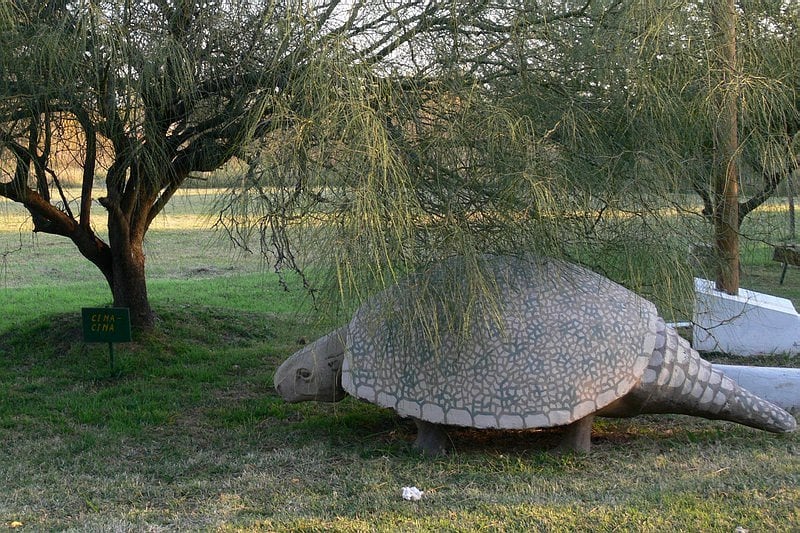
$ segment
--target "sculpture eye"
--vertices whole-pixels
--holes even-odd
[[[296,370],[296,377],[301,380],[306,381],[310,381],[312,377],[312,372],[307,369],[303,368]]]

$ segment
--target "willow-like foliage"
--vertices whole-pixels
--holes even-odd
[[[664,9],[656,10],[658,23],[650,26],[640,46],[640,54],[645,60],[637,70],[638,83],[635,94],[638,147],[653,161],[663,161],[664,177],[683,187],[688,184],[703,197],[706,214],[710,215],[714,208],[711,201],[711,179],[715,150],[712,132],[719,113],[716,104],[724,90],[738,92],[739,111],[738,118],[739,158],[742,169],[740,179],[743,191],[740,203],[740,222],[774,193],[779,185],[798,167],[797,138],[800,131],[800,79],[798,75],[800,64],[800,11],[795,2],[744,2],[737,6],[735,82],[727,87],[720,83],[720,74],[711,59],[716,44],[711,34],[710,3],[663,4]]]
[[[283,267],[302,272],[311,288],[329,290],[321,301],[342,303],[347,310],[411,272],[425,272],[434,265],[457,256],[447,288],[423,286],[412,309],[404,307],[398,317],[436,337],[443,329],[467,334],[476,320],[497,320],[503,307],[482,257],[486,254],[550,256],[585,263],[636,289],[668,303],[677,290],[688,291],[688,276],[679,276],[686,244],[673,239],[672,202],[664,199],[673,186],[629,172],[651,166],[630,147],[637,135],[630,122],[631,99],[625,54],[631,50],[612,37],[622,26],[634,37],[641,29],[624,25],[620,2],[585,2],[540,8],[522,3],[450,3],[430,20],[449,21],[447,27],[431,22],[390,62],[366,60],[355,42],[332,42],[305,73],[307,106],[288,105],[296,95],[285,95],[284,122],[292,126],[252,151],[245,177],[224,207],[220,221],[245,247],[257,243]]]
[[[552,163],[548,148],[533,137],[530,122],[492,103],[480,89],[461,80],[455,84],[439,79],[415,86],[414,80],[385,78],[363,70],[357,62],[320,62],[317,76],[308,80],[314,87],[314,104],[309,115],[297,116],[297,106],[287,106],[286,122],[296,125],[253,153],[249,170],[220,219],[244,244],[259,239],[276,257],[279,266],[308,272],[308,267],[332,276],[315,279],[315,288],[334,288],[346,305],[356,302],[413,272],[454,256],[465,257],[464,298],[475,299],[477,294],[487,294],[486,277],[477,258],[482,254],[514,254],[535,252],[544,255],[562,255],[563,233],[558,230],[568,195],[544,168]]]
[[[520,112],[545,119],[542,127],[552,124],[552,138],[560,147],[565,163],[576,175],[575,190],[610,208],[596,210],[599,229],[620,211],[641,214],[643,234],[666,236],[665,243],[682,245],[666,250],[657,244],[652,249],[654,258],[687,255],[691,245],[710,241],[711,226],[700,221],[714,217],[712,178],[719,153],[713,141],[721,97],[729,90],[739,93],[739,152],[742,192],[739,202],[739,222],[777,191],[779,186],[797,169],[798,108],[798,7],[790,2],[746,2],[737,7],[737,44],[739,51],[734,84],[724,85],[713,59],[716,43],[712,33],[711,2],[671,2],[655,0],[642,2],[615,2],[615,10],[587,24],[572,24],[560,29],[561,53],[547,56],[519,48],[531,67],[525,84],[512,77],[498,88],[517,100]],[[614,244],[616,239],[598,241],[598,250],[608,242],[628,257],[642,242],[634,232],[627,235],[626,251]],[[742,239],[773,240],[781,238],[774,230],[769,234],[742,233]],[[552,72],[559,72],[559,82],[544,83]],[[534,32],[536,43],[547,42],[547,36]],[[609,262],[601,253],[600,267]],[[702,200],[702,210],[696,207],[697,199]],[[670,211],[681,216],[662,216]]]
[[[708,229],[685,193],[698,192],[707,211],[715,209],[708,188],[715,159],[713,133],[721,85],[714,66],[709,4],[704,2],[594,0],[543,4],[526,2],[435,2],[386,10],[376,31],[360,41],[341,32],[304,72],[302,105],[295,105],[300,93],[275,95],[285,128],[249,153],[247,174],[220,220],[245,243],[256,236],[282,267],[320,274],[307,279],[315,287],[332,287],[348,308],[411,272],[424,272],[434,264],[460,256],[444,307],[420,295],[418,308],[408,311],[410,324],[437,324],[429,309],[460,309],[444,322],[448,328],[467,332],[473,316],[499,313],[499,301],[480,259],[483,254],[533,254],[567,258],[588,265],[655,299],[665,314],[693,290],[687,263],[690,245],[708,240]],[[742,199],[742,213],[756,207],[796,167],[797,107],[797,8],[790,4],[749,2],[739,9],[740,60],[735,86],[740,98],[741,156],[749,173],[751,197]],[[381,48],[382,41],[402,33],[402,46]],[[358,20],[364,5],[357,3],[350,20]]]

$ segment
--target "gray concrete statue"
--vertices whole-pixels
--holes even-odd
[[[404,310],[419,300],[418,295],[457,272],[460,259],[449,260],[426,273],[413,275],[360,306],[350,323],[298,351],[281,365],[275,376],[275,387],[286,401],[339,401],[347,393],[414,419],[419,430],[415,445],[429,455],[446,452],[448,441],[443,426],[520,429],[567,426],[562,448],[583,452],[589,451],[592,421],[595,416],[626,417],[649,413],[674,413],[726,420],[777,433],[795,431],[795,418],[779,407],[752,394],[704,360],[658,316],[655,306],[627,289],[587,269],[558,260],[533,257],[482,256],[489,283],[496,288],[496,302],[478,303],[478,319],[470,320],[469,335],[452,334],[436,317],[450,316],[445,308],[410,326],[404,318],[415,315]],[[431,306],[447,307],[446,296]]]

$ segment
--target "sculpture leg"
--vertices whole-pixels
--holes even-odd
[[[589,453],[591,445],[591,432],[594,415],[592,414],[578,420],[567,426],[563,439],[558,448],[559,451],[564,452]]]
[[[445,455],[449,444],[449,440],[445,431],[439,424],[435,424],[425,421],[419,419],[413,418],[418,430],[417,438],[414,443],[414,447],[422,451],[424,455],[433,456]]]

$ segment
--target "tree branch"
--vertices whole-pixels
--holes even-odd
[[[770,173],[766,172],[763,168],[759,168],[762,178],[762,186],[760,190],[749,199],[747,201],[739,203],[739,222],[740,226],[746,216],[760,206],[774,194],[778,187],[796,168],[800,167],[800,157],[795,163],[794,168],[789,167]]]
[[[86,143],[86,150],[83,168],[81,194],[81,201],[79,219],[79,224],[85,229],[90,228],[91,218],[91,211],[92,191],[94,183],[97,159],[97,133],[87,114],[81,110],[76,110],[75,115],[84,132]]]

